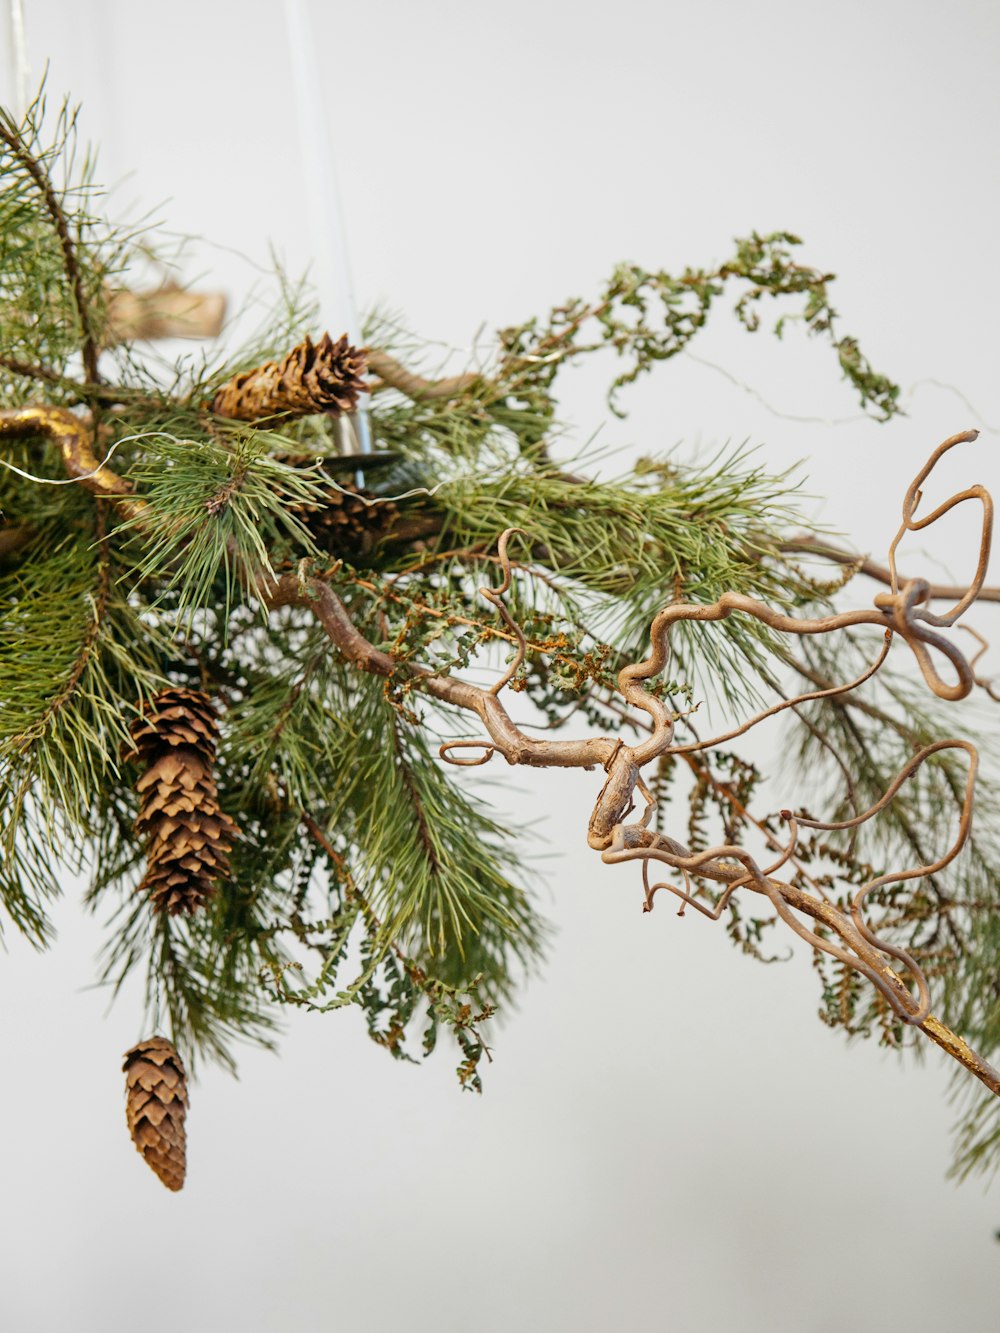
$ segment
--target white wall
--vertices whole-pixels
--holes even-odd
[[[100,933],[68,884],[57,947],[41,958],[14,939],[0,965],[0,1060],[5,1080],[0,1306],[5,1328],[42,1333],[172,1329],[507,1330],[864,1330],[883,1325],[983,1333],[996,1328],[998,1195],[944,1183],[949,1151],[945,1069],[935,1052],[906,1070],[869,1044],[849,1049],[815,1020],[817,990],[807,960],[765,969],[740,956],[706,920],[642,914],[630,872],[603,867],[583,846],[591,780],[579,774],[508,795],[515,816],[537,817],[549,911],[561,928],[547,969],[500,1032],[483,1099],[459,1095],[446,1052],[421,1069],[395,1065],[365,1039],[359,1014],[292,1018],[279,1058],[249,1051],[238,1083],[210,1070],[193,1089],[188,1186],[170,1197],[136,1157],[124,1128],[119,1054],[139,1036],[136,1006],[89,990]],[[675,267],[723,258],[734,234],[782,227],[806,237],[805,260],[838,272],[838,308],[877,366],[914,388],[907,418],[883,428],[862,420],[822,346],[739,337],[722,317],[696,348],[802,423],[780,416],[703,364],[674,362],[631,393],[629,420],[607,423],[599,380],[575,373],[571,406],[583,439],[604,420],[601,442],[653,448],[752,439],[775,467],[806,457],[814,508],[863,547],[884,551],[901,489],[934,442],[979,420],[944,383],[956,386],[988,423],[1000,423],[996,328],[1000,10],[991,3],[643,3],[400,3],[324,5],[314,1],[359,299],[403,310],[412,328],[452,344],[594,287],[618,259]],[[25,0],[32,58],[51,60],[50,91],[80,97],[109,180],[134,172],[118,197],[159,201],[172,228],[200,232],[229,247],[201,254],[234,295],[254,276],[234,250],[265,263],[270,238],[294,268],[309,259],[280,4]],[[1000,489],[994,429],[940,481],[981,479]],[[957,525],[933,555],[963,569]]]

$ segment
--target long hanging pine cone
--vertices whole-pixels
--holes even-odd
[[[257,422],[277,416],[302,416],[328,412],[338,414],[353,412],[359,395],[365,388],[363,377],[366,366],[364,353],[348,343],[346,335],[334,342],[326,332],[315,345],[308,337],[279,361],[270,361],[252,370],[237,375],[218,390],[210,407],[216,415],[243,421]]]
[[[212,769],[215,757],[217,722],[212,701],[200,691],[169,687],[153,700],[147,712],[130,727],[136,750],[127,757],[143,762],[146,770],[135,786],[143,799],[135,829],[147,839],[147,870],[139,889],[149,891],[155,911],[172,914],[196,912],[214,891],[216,881],[230,875],[228,855],[238,829],[218,804],[217,788]]]
[[[170,1042],[161,1037],[152,1037],[137,1044],[126,1053],[123,1066],[126,1076],[126,1115],[130,1134],[137,1149],[167,1188],[176,1191],[183,1187],[186,1169],[186,1143],[185,1118],[188,1106],[186,1072],[178,1053]]]

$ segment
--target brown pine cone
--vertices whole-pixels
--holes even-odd
[[[125,1054],[123,1069],[126,1075],[126,1115],[130,1134],[137,1149],[167,1188],[176,1191],[183,1187],[186,1169],[186,1140],[185,1121],[188,1099],[184,1065],[172,1044],[163,1037],[152,1037],[137,1044]]]
[[[136,748],[130,756],[146,766],[136,785],[142,801],[135,829],[147,839],[147,870],[139,889],[149,892],[155,910],[173,915],[196,912],[214,892],[216,882],[230,875],[229,855],[237,832],[235,824],[219,806],[217,788],[212,769],[215,756],[217,722],[211,699],[199,691],[171,688],[160,693],[130,729]]]
[[[316,345],[308,337],[279,361],[271,361],[236,376],[218,390],[210,407],[216,415],[243,421],[260,422],[276,416],[298,417],[326,412],[338,415],[354,411],[360,393],[367,391],[363,377],[366,367],[365,353],[349,344],[345,335],[335,342],[325,333]]]
[[[374,498],[373,494],[342,481],[335,489],[332,485],[325,494],[325,504],[312,504],[300,506],[295,512],[310,533],[320,550],[349,561],[370,552],[382,537],[387,534],[399,518],[399,509],[392,502],[365,503]]]

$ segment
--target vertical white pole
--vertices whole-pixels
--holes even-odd
[[[360,331],[353,294],[347,244],[324,86],[307,0],[285,0],[285,13],[301,160],[304,174],[312,265],[322,324],[335,338],[342,329],[354,345],[360,344]],[[361,453],[371,452],[371,437],[366,407],[360,404],[353,420]]]
[[[27,46],[22,0],[10,0],[8,13],[9,35],[9,61],[11,96],[11,108],[16,119],[22,119],[28,107],[31,94],[31,74]]]

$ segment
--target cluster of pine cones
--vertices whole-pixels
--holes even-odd
[[[366,366],[365,353],[349,344],[345,335],[334,342],[326,332],[315,345],[308,336],[279,361],[270,361],[232,378],[215,393],[210,406],[216,416],[265,425],[277,425],[294,418],[322,413],[336,417],[354,411],[366,385],[363,377]],[[368,554],[400,517],[394,505],[358,487],[331,475],[331,483],[321,504],[299,506],[295,511],[322,551],[351,561]],[[296,466],[312,463],[314,459],[286,457],[285,461]]]
[[[148,892],[154,910],[172,915],[197,912],[214,892],[217,881],[230,875],[228,855],[237,831],[232,819],[219,807],[214,771],[218,727],[214,704],[202,691],[170,687],[156,696],[130,728],[134,748],[126,757],[145,768],[135,786],[142,797],[136,829],[146,840],[147,870],[138,890]],[[177,1050],[165,1037],[153,1036],[133,1047],[125,1056],[127,1125],[137,1149],[164,1184],[174,1192],[183,1186],[186,1167],[185,1117],[188,1104],[186,1071]]]
[[[238,832],[232,819],[220,808],[214,771],[218,726],[213,700],[199,690],[171,686],[157,695],[130,728],[134,748],[126,757],[144,769],[135,786],[141,798],[136,828],[146,843],[147,866],[139,890],[148,893],[154,911],[171,915],[193,914],[205,905],[219,882],[230,875],[229,855]],[[210,410],[230,419],[258,422],[324,412],[352,412],[363,389],[364,356],[342,338],[335,342],[326,334],[316,345],[307,338],[280,361],[267,363],[232,379],[215,394]],[[183,1186],[186,1167],[187,1076],[179,1053],[165,1037],[153,1036],[133,1047],[125,1056],[127,1125],[137,1149],[164,1184],[174,1192]],[[300,507],[299,515],[320,549],[348,559],[369,552],[400,516],[393,504],[372,502],[371,494],[332,478],[325,503]]]

